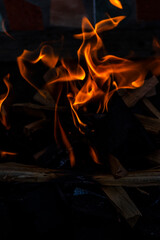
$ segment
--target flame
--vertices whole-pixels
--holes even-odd
[[[41,61],[47,66],[50,68],[54,68],[58,60],[58,56],[55,53],[52,47],[48,45],[45,45],[41,47],[40,52],[37,57],[37,50],[32,52],[33,51],[24,50],[21,56],[18,57],[17,60],[20,72],[23,78],[33,87],[39,92],[39,94],[45,98],[47,98],[46,97],[43,91],[37,87],[34,83],[33,75],[32,71],[28,71],[28,68],[26,63],[33,65]]]
[[[118,8],[123,9],[123,7],[120,1],[121,0],[109,0],[111,4]]]
[[[7,32],[5,25],[5,21],[6,20],[2,19],[2,23],[1,27],[2,25],[2,30],[7,36],[13,40],[15,40],[15,39],[12,35]]]
[[[90,155],[95,163],[97,164],[101,164],[98,157],[96,152],[94,148],[91,146],[89,146],[89,149]]]
[[[10,76],[10,74],[7,74],[4,78],[3,80],[7,88],[7,93],[1,95],[0,98],[0,110],[1,116],[0,120],[3,125],[8,129],[10,128],[8,125],[6,116],[6,112],[3,106],[4,101],[6,100],[8,96],[10,91],[10,86],[11,88],[9,80]]]
[[[160,43],[158,39],[156,38],[154,38],[153,41],[153,49],[158,50],[160,50]]]
[[[71,166],[72,168],[75,164],[75,157],[73,149],[68,139],[66,134],[61,125],[59,119],[58,120],[57,119],[58,123],[61,134],[63,142],[67,150],[68,150],[69,156]]]
[[[16,156],[18,154],[14,152],[12,152],[0,151],[0,154],[1,158],[8,156]]]
[[[79,119],[77,111],[91,101],[99,100],[99,104],[97,112],[101,110],[103,111],[107,110],[108,103],[110,99],[114,92],[121,88],[135,88],[139,87],[143,85],[144,81],[147,71],[144,67],[144,63],[136,63],[132,61],[111,55],[105,55],[100,58],[98,55],[100,50],[102,50],[105,52],[103,44],[99,34],[104,31],[109,30],[115,28],[125,17],[120,15],[120,17],[112,18],[105,20],[101,21],[95,25],[95,29],[91,24],[87,18],[83,18],[82,25],[82,34],[75,35],[76,38],[82,39],[82,44],[78,50],[77,53],[80,62],[81,57],[85,58],[88,69],[89,74],[83,85],[79,91],[75,88],[73,92],[67,95],[71,106],[71,108],[75,115],[80,126],[79,130],[81,126],[85,127],[85,124]],[[76,122],[74,119],[74,123]],[[114,81],[111,80],[114,79]]]
[[[71,61],[55,53],[55,49],[46,43],[41,46],[41,48],[33,52],[25,50],[17,60],[20,72],[24,79],[40,93],[45,98],[44,94],[34,82],[33,72],[28,70],[28,63],[32,66],[41,61],[48,67],[48,72],[45,76],[46,86],[49,90],[56,88],[56,83],[59,83],[59,92],[53,96],[55,100],[54,136],[58,145],[57,132],[59,128],[63,142],[69,154],[71,166],[75,166],[75,157],[73,149],[65,132],[60,122],[57,111],[61,96],[64,92],[63,86],[66,86],[66,100],[68,99],[74,124],[83,135],[88,124],[83,122],[79,113],[81,109],[82,113],[89,109],[90,104],[94,104],[94,108],[96,112],[103,112],[108,110],[108,103],[113,94],[120,89],[126,88],[133,89],[141,87],[144,83],[146,75],[150,70],[155,75],[160,75],[160,58],[156,57],[142,61],[134,61],[108,54],[102,41],[101,34],[105,31],[113,29],[119,25],[125,18],[125,16],[120,16],[116,17],[110,18],[97,22],[94,28],[89,20],[85,16],[82,20],[82,33],[73,35],[76,39],[80,39],[82,42],[77,52],[77,60]],[[99,163],[98,156],[95,149],[90,146],[90,154],[94,162]],[[109,0],[113,5],[121,9],[123,8],[121,2],[117,0]],[[155,42],[156,46],[159,43]]]

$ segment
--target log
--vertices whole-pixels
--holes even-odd
[[[141,213],[134,203],[130,198],[125,190],[121,187],[103,187],[102,189],[105,193],[108,198],[111,202],[116,208],[118,212],[122,215],[131,227],[134,227],[136,224],[138,220],[142,215]]]
[[[135,114],[135,115],[147,131],[153,134],[154,134],[158,135],[160,132],[160,120],[158,119],[157,119],[150,117],[138,114]]]

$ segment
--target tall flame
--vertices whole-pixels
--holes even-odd
[[[9,83],[10,74],[7,74],[4,78],[3,80],[7,88],[7,92],[6,93],[1,95],[0,98],[0,113],[1,115],[0,120],[3,125],[8,129],[11,127],[8,126],[6,112],[3,106],[4,101],[6,100],[9,94],[10,90],[10,81]]]

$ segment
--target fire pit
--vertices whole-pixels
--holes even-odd
[[[49,238],[51,234],[59,238],[70,237],[74,239],[107,239],[114,239],[119,236],[135,239],[138,235],[143,239],[159,239],[159,233],[158,225],[159,219],[159,193],[160,177],[159,173],[160,121],[159,97],[160,89],[159,85],[160,46],[158,38],[153,37],[148,56],[140,56],[132,51],[126,58],[124,49],[119,49],[120,44],[114,46],[113,39],[123,36],[123,32],[127,35],[122,26],[126,16],[120,15],[101,20],[96,23],[96,10],[95,1],[93,1],[92,9],[93,15],[90,20],[84,16],[82,20],[82,30],[74,28],[55,27],[54,36],[52,30],[45,30],[45,37],[42,32],[37,32],[39,47],[34,42],[31,49],[18,54],[17,61],[6,62],[2,61],[0,109],[1,116],[0,121],[1,141],[0,154],[0,177],[2,197],[0,203],[2,215],[3,239],[9,239],[13,236],[26,239],[32,236],[36,238]],[[4,20],[3,22],[3,37],[12,43],[22,33],[7,32]],[[123,10],[123,2],[111,0],[107,3],[115,9]],[[22,0],[19,9],[23,5],[29,9],[31,5]],[[12,25],[13,31],[19,26],[17,22]],[[4,1],[8,12],[10,12],[8,1]],[[30,33],[33,39],[34,33]],[[25,26],[29,27],[28,21]]]

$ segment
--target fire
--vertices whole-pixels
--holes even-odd
[[[18,57],[17,60],[20,72],[23,78],[33,87],[45,98],[44,92],[39,89],[34,83],[33,71],[28,71],[28,69],[26,65],[26,63],[30,63],[28,64],[33,65],[41,61],[47,66],[50,68],[54,68],[57,63],[58,59],[58,55],[57,57],[52,47],[48,45],[42,45],[40,50],[40,54],[36,51],[30,51],[24,50],[24,51],[21,56]]]
[[[0,155],[2,159],[3,158],[7,156],[16,156],[18,154],[14,152],[12,152],[0,151]]]
[[[90,148],[90,155],[95,163],[98,164],[100,164],[99,159],[95,150],[92,146],[88,147]]]
[[[109,0],[111,4],[117,7],[118,8],[123,9],[122,5],[120,1],[121,0]]]
[[[2,23],[2,30],[7,36],[13,40],[15,40],[15,39],[12,35],[7,32],[5,25],[5,20],[3,18]]]
[[[58,123],[62,138],[63,142],[65,146],[68,151],[70,160],[70,163],[72,167],[75,165],[75,157],[73,149],[65,133],[65,132],[62,127],[58,118]]]
[[[4,101],[6,100],[8,96],[10,91],[10,86],[11,88],[9,80],[10,76],[10,74],[9,74],[5,76],[3,80],[7,88],[7,93],[1,95],[0,98],[0,112],[1,116],[0,120],[3,125],[8,129],[11,127],[9,125],[8,127],[6,112],[3,106]]]
[[[154,38],[153,41],[153,48],[156,50],[160,50],[160,44],[157,38]]]
[[[74,35],[75,39],[79,39],[83,42],[77,51],[77,61],[71,62],[57,54],[54,48],[46,43],[42,44],[40,48],[33,52],[26,50],[17,59],[20,72],[24,79],[44,97],[45,97],[44,93],[34,82],[33,72],[28,70],[28,64],[32,66],[40,61],[48,67],[48,73],[45,79],[46,83],[44,88],[50,90],[58,85],[54,84],[59,82],[59,91],[57,96],[53,96],[55,101],[54,135],[57,143],[58,143],[57,134],[57,128],[60,131],[62,140],[69,154],[71,166],[74,166],[76,160],[72,146],[60,122],[57,110],[63,91],[64,85],[66,89],[66,99],[68,99],[70,106],[74,124],[82,134],[85,134],[85,130],[88,125],[80,119],[79,110],[86,112],[90,103],[94,103],[96,107],[96,112],[103,112],[108,110],[108,103],[115,91],[124,88],[128,88],[132,89],[141,87],[149,70],[156,74],[160,74],[159,67],[160,62],[158,58],[152,59],[145,61],[134,61],[108,54],[102,41],[101,34],[118,26],[125,18],[125,16],[117,16],[119,17],[110,18],[100,21],[93,27],[89,20],[85,16],[82,21],[82,33]],[[94,161],[94,162],[99,163],[99,159],[94,148],[90,146],[90,154]],[[123,8],[121,2],[117,0],[109,0],[113,5],[121,9]],[[8,94],[8,93],[1,101],[1,106]],[[85,63],[85,69],[82,65],[82,62]],[[9,81],[5,80],[6,86]]]

